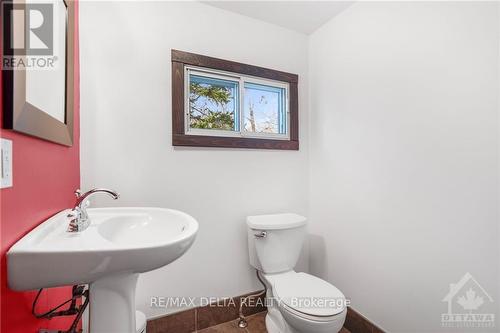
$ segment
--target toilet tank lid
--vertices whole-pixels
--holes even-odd
[[[306,217],[297,214],[291,213],[285,213],[281,214],[273,214],[265,215],[247,216],[247,224],[251,229],[268,230],[288,229],[300,227],[305,225],[307,220]]]

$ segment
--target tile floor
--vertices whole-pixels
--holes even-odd
[[[248,326],[244,329],[238,328],[238,319],[225,323],[215,326],[209,327],[205,329],[197,331],[199,333],[267,333],[265,326],[265,318],[266,312],[261,312],[247,317]],[[339,333],[350,333],[347,329],[343,328]]]

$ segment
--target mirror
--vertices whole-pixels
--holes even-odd
[[[65,66],[58,66],[52,70],[39,70],[27,71],[26,76],[26,101],[57,120],[61,122],[65,122]],[[59,33],[54,44],[54,54],[60,64],[66,64],[65,54],[66,52],[66,33]],[[66,22],[66,5],[62,0],[54,2],[56,17],[54,21],[54,28],[61,27],[65,30]],[[47,93],[46,89],[41,89],[41,87],[52,87],[51,92]]]
[[[73,99],[74,13],[72,1],[53,0],[45,2],[16,1],[3,4],[2,13],[4,37],[3,51],[3,92],[4,112],[3,127],[64,145],[71,146],[73,142]]]

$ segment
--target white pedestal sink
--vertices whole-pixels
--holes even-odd
[[[87,210],[91,221],[89,228],[81,232],[73,233],[67,232],[68,222],[67,215],[69,210],[63,211],[45,221],[12,246],[7,253],[7,270],[9,287],[14,290],[28,290],[78,284],[90,284],[90,333],[135,333],[135,291],[138,274],[156,269],[166,265],[183,255],[193,243],[198,230],[198,224],[194,218],[180,211],[158,208],[99,208]]]

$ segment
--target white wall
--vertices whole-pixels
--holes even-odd
[[[307,36],[196,2],[82,2],[80,15],[81,69],[81,163],[83,189],[99,186],[117,189],[122,195],[118,202],[98,201],[99,205],[155,206],[179,209],[193,215],[200,224],[199,235],[193,247],[179,260],[164,268],[141,276],[137,292],[137,306],[150,317],[177,309],[153,309],[149,307],[149,296],[233,296],[260,289],[248,261],[245,221],[246,215],[292,211],[306,215],[307,201]],[[299,75],[300,131],[301,151],[283,151],[177,148],[171,146],[171,71],[170,52],[173,48],[295,73]],[[298,269],[307,270],[307,260],[303,260]]]
[[[498,176],[499,11],[496,3],[390,3],[358,2],[309,37],[195,2],[125,2],[109,3],[81,2],[81,159],[82,187],[105,186],[118,189],[123,195],[119,202],[99,201],[100,205],[160,206],[180,209],[193,215],[200,223],[200,234],[192,249],[183,257],[166,268],[140,276],[137,305],[150,317],[177,310],[149,308],[149,296],[221,296],[236,295],[260,288],[248,264],[244,222],[245,215],[277,211],[294,211],[311,217],[311,271],[337,285],[353,301],[353,307],[390,332],[440,332],[440,314],[446,311],[446,304],[441,302],[450,285],[468,271],[500,302]],[[277,151],[177,148],[171,147],[171,121],[170,52],[172,48],[293,72],[300,75],[301,150],[297,152]],[[307,271],[307,259],[298,268]]]
[[[390,332],[430,332],[459,331],[440,328],[440,314],[447,312],[446,304],[440,301],[448,293],[450,284],[469,271],[496,300],[500,302],[499,281],[498,145],[499,37],[497,3],[376,2],[357,2],[310,37],[310,212],[312,238],[310,267],[312,272],[326,278],[351,297],[353,307]]]

